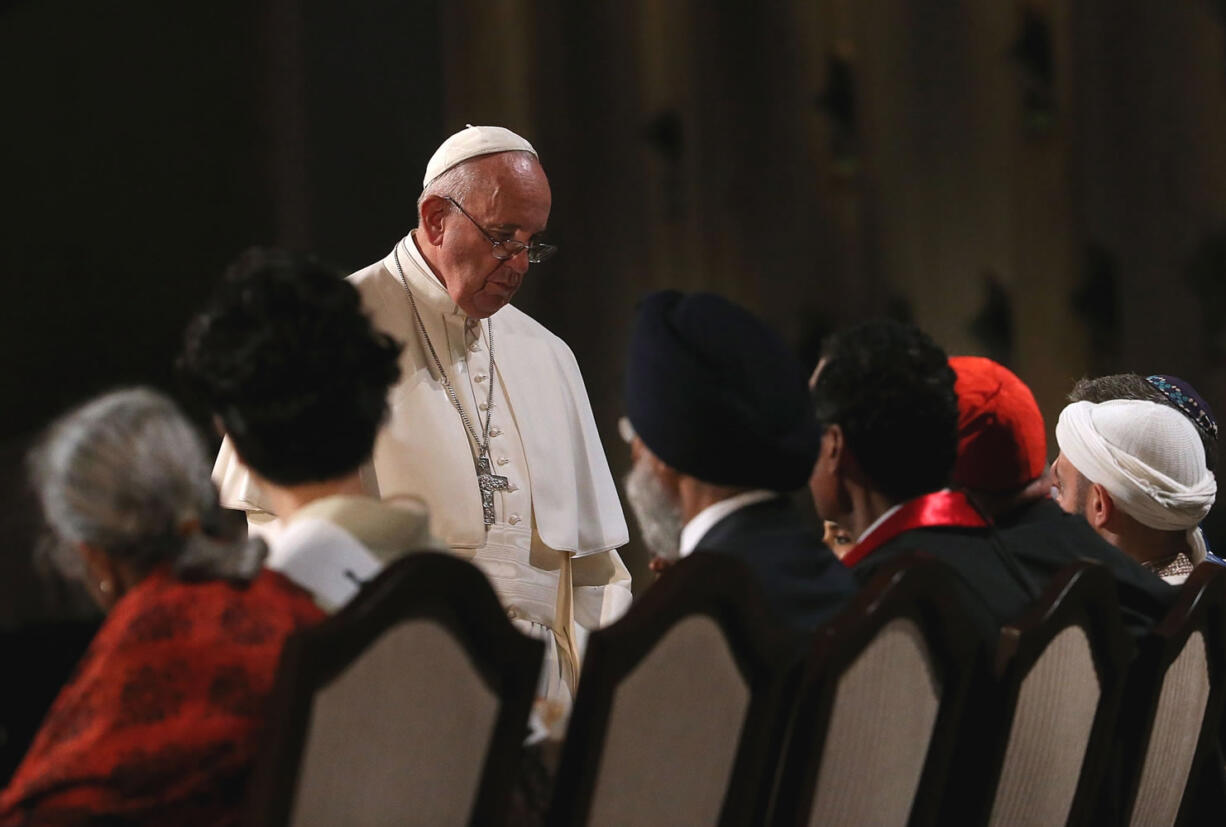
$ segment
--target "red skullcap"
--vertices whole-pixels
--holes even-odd
[[[970,489],[1000,493],[1017,489],[1038,477],[1045,467],[1047,451],[1045,424],[1032,392],[1017,376],[1003,366],[987,358],[959,356],[950,358],[949,363],[957,375],[956,388],[959,403],[958,454],[953,476],[954,483]]]

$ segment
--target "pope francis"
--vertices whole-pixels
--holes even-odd
[[[525,139],[502,127],[469,127],[445,140],[427,164],[415,228],[380,261],[350,275],[375,326],[404,344],[400,382],[390,391],[390,415],[377,440],[371,465],[363,470],[363,483],[372,495],[418,497],[428,505],[435,535],[487,573],[517,627],[548,642],[540,696],[546,701],[546,724],[565,713],[573,694],[585,632],[614,620],[630,604],[630,578],[615,549],[627,541],[627,528],[576,361],[566,344],[509,303],[531,264],[545,260],[557,250],[540,240],[552,208],[550,186],[534,149]],[[275,531],[276,521],[258,487],[226,441],[213,471],[225,506],[247,511],[253,531]]]

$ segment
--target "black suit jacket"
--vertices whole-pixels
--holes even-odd
[[[780,496],[741,508],[720,520],[700,540],[694,552],[726,554],[742,561],[754,572],[774,612],[779,619],[798,629],[811,630],[834,615],[856,589],[856,581],[833,553],[814,533],[788,499]]]
[[[854,566],[853,573],[859,582],[866,583],[884,564],[917,551],[925,552],[948,565],[957,577],[963,606],[979,634],[987,652],[995,652],[1001,626],[1015,619],[1039,595],[1039,586],[993,538],[989,528],[926,527],[909,530],[884,543]]]
[[[1167,583],[1098,535],[1081,516],[1067,514],[1053,501],[1044,499],[1024,505],[996,520],[999,535],[1027,571],[1042,584],[1059,570],[1080,559],[1088,559],[1102,564],[1111,572],[1116,582],[1124,625],[1133,636],[1144,635],[1164,616],[1175,600],[1179,589]]]

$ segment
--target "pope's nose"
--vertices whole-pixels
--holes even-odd
[[[530,265],[528,258],[528,250],[525,248],[505,261],[506,266],[522,277],[527,271]]]

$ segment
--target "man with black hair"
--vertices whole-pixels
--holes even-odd
[[[887,321],[865,323],[830,338],[813,389],[817,420],[822,428],[821,448],[809,483],[819,515],[846,528],[857,544],[842,560],[862,583],[886,563],[914,551],[925,551],[957,571],[967,607],[986,646],[994,646],[1001,625],[1016,617],[1037,594],[1037,589],[1008,553],[991,536],[986,520],[963,493],[947,490],[957,451],[958,406],[954,374],[943,351],[926,335],[913,326]]]
[[[370,458],[376,434],[387,413],[387,389],[399,379],[399,344],[375,330],[363,311],[358,292],[337,273],[312,261],[276,251],[252,250],[240,257],[226,274],[206,309],[190,323],[179,367],[185,382],[206,404],[286,526],[271,542],[267,564],[310,592],[324,610],[336,610],[389,561],[408,551],[444,547],[430,535],[425,505],[411,497],[380,501],[364,494],[359,469]]]

